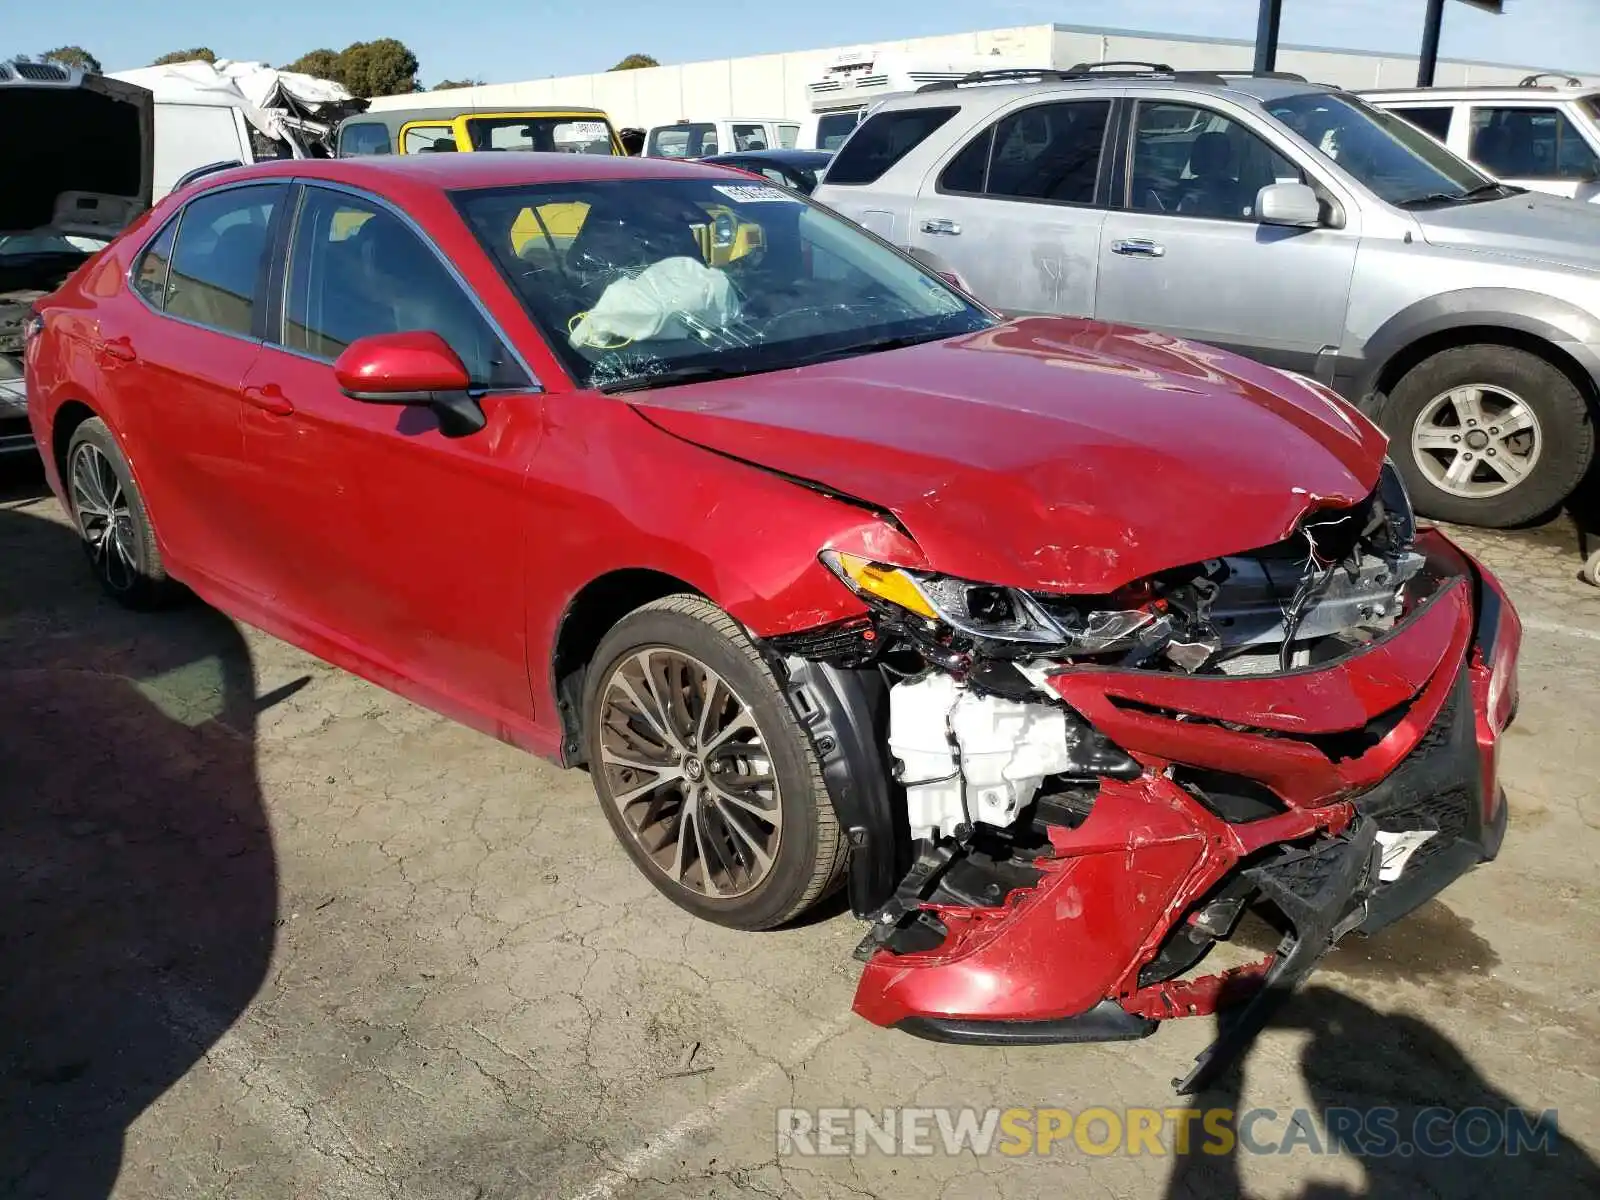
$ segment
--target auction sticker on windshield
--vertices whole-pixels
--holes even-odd
[[[741,203],[779,202],[799,204],[799,200],[777,188],[765,185],[716,185],[715,190],[733,201]]]

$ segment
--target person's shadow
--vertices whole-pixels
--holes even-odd
[[[120,1170],[125,1131],[147,1106],[186,1074],[242,1014],[265,977],[274,942],[278,876],[255,768],[256,701],[250,656],[236,627],[197,602],[172,612],[144,615],[122,612],[95,587],[72,529],[45,516],[40,487],[0,484],[0,1195],[91,1199],[109,1194]]]
[[[1277,1010],[1272,1026],[1310,1032],[1300,1062],[1313,1105],[1311,1134],[1322,1151],[1358,1159],[1365,1174],[1365,1186],[1354,1190],[1328,1182],[1312,1182],[1297,1193],[1299,1200],[1413,1200],[1421,1196],[1600,1197],[1600,1164],[1556,1129],[1540,1144],[1539,1105],[1527,1117],[1536,1139],[1516,1153],[1487,1149],[1490,1124],[1463,1122],[1455,1126],[1463,1148],[1449,1149],[1453,1127],[1447,1116],[1429,1116],[1429,1110],[1487,1109],[1498,1119],[1520,1103],[1488,1082],[1450,1039],[1429,1023],[1409,1014],[1382,1013],[1331,986],[1313,985],[1290,996]],[[1247,1197],[1238,1156],[1249,1152],[1236,1137],[1228,1154],[1212,1154],[1205,1146],[1219,1144],[1196,1123],[1187,1153],[1176,1154],[1166,1193],[1167,1200],[1210,1200],[1222,1197]],[[1244,1062],[1229,1068],[1211,1088],[1184,1101],[1190,1108],[1240,1110]],[[1251,1141],[1277,1149],[1284,1140],[1291,1114],[1282,1111],[1263,1121]],[[1395,1110],[1387,1128],[1357,1123],[1356,1113],[1380,1108]],[[1330,1107],[1353,1111],[1348,1122],[1322,1119]],[[1294,1149],[1290,1159],[1312,1168],[1316,1161],[1306,1149]]]

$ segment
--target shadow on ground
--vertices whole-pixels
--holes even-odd
[[[152,1101],[179,1081],[240,1015],[264,979],[273,947],[277,884],[273,848],[255,771],[255,696],[248,648],[231,622],[198,604],[160,615],[123,613],[94,587],[71,529],[32,513],[41,482],[9,470],[0,490],[0,765],[0,1195],[26,1197],[103,1198],[116,1182],[127,1128]]]
[[[1310,1182],[1295,1194],[1298,1200],[1414,1200],[1418,1197],[1600,1197],[1600,1165],[1559,1131],[1559,1113],[1549,1139],[1515,1153],[1488,1144],[1507,1113],[1526,1105],[1528,1123],[1538,1135],[1539,1097],[1513,1098],[1487,1081],[1449,1037],[1427,1021],[1407,1013],[1384,1013],[1336,989],[1313,985],[1283,1000],[1272,1025],[1309,1034],[1299,1062],[1314,1108],[1306,1135],[1287,1136],[1293,1117],[1289,1112],[1263,1113],[1254,1124],[1240,1113],[1237,1138],[1224,1154],[1211,1151],[1225,1144],[1196,1127],[1187,1151],[1175,1157],[1166,1200],[1210,1200],[1217,1197],[1248,1197],[1240,1155],[1279,1152],[1287,1141],[1310,1172],[1317,1150],[1359,1160],[1365,1185],[1354,1189],[1332,1182]],[[1246,1066],[1239,1066],[1190,1101],[1191,1107],[1239,1112]],[[1342,1130],[1328,1109],[1351,1110]]]

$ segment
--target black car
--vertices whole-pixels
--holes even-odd
[[[813,191],[832,157],[832,152],[795,149],[770,149],[766,150],[737,152],[710,156],[700,160],[706,163],[729,166],[765,176],[772,181],[807,195]]]

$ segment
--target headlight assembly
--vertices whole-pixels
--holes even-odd
[[[1122,605],[1110,597],[1082,597],[1032,592],[882,564],[832,550],[822,553],[821,559],[854,593],[924,619],[923,623],[941,623],[969,637],[1077,655],[1090,655],[1130,649],[1168,630],[1169,619],[1153,606]]]

